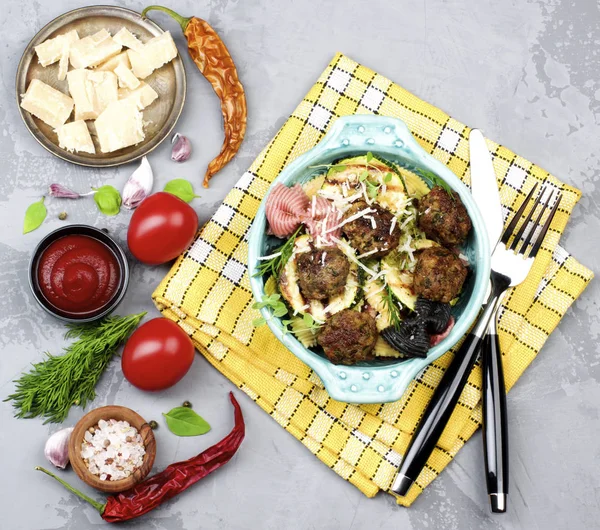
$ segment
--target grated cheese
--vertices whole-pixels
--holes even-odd
[[[377,276],[377,273],[360,262],[356,257],[353,252],[346,252],[346,256],[360,267],[371,276]],[[341,240],[332,236],[331,238],[333,242],[334,242],[340,246],[347,249],[351,247]]]
[[[394,216],[391,222],[390,231],[389,229],[389,234],[391,235],[395,227],[397,222],[397,218]]]
[[[325,232],[332,232],[343,226],[348,223],[367,215],[367,214],[375,212],[375,210],[370,208],[366,208],[362,210],[351,216],[340,223],[329,229]]]
[[[368,256],[373,254],[377,252],[379,252],[380,249],[376,249],[369,251],[362,254],[356,257],[359,259],[361,259]]]
[[[259,262],[260,261],[267,260],[278,257],[282,255],[282,252],[276,252],[276,253],[269,255],[258,257]]]

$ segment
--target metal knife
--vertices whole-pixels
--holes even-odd
[[[508,488],[508,447],[506,398],[501,355],[496,328],[496,319],[494,318],[482,345],[483,407],[483,427],[482,427],[487,488],[492,512],[501,513],[506,511]],[[494,249],[500,237],[503,227],[503,219],[496,177],[491,156],[487,148],[483,134],[478,129],[473,129],[469,137],[472,193],[484,220],[491,248]]]
[[[484,220],[487,232],[492,253],[501,235],[503,227],[503,218],[499,193],[495,173],[491,156],[487,148],[483,134],[477,129],[472,129],[469,136],[471,179],[471,186],[472,194]]]

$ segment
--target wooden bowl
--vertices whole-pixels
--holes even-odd
[[[87,484],[99,490],[110,493],[122,492],[132,487],[144,479],[152,468],[156,454],[156,444],[154,434],[148,423],[139,415],[131,409],[120,406],[106,406],[92,410],[79,420],[71,434],[69,442],[69,456],[71,465],[79,478]],[[127,422],[138,430],[142,438],[146,452],[141,466],[134,471],[129,477],[115,481],[105,480],[100,480],[99,476],[92,474],[81,456],[81,445],[84,440],[85,431],[94,426],[101,420],[113,419]]]

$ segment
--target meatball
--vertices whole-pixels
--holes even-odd
[[[374,210],[370,213],[345,224],[342,229],[343,234],[349,241],[352,247],[360,254],[375,251],[369,256],[376,258],[385,256],[398,246],[400,237],[400,230],[396,226],[392,229],[393,214],[384,208],[377,204],[368,205],[363,201],[358,201],[346,212],[345,217],[346,219],[367,208]]]
[[[335,314],[326,321],[318,338],[318,343],[323,349],[326,356],[332,363],[349,365],[369,359],[378,337],[378,333],[375,320],[371,315],[348,309]]]
[[[340,294],[344,291],[350,266],[348,258],[337,247],[318,249],[313,248],[308,252],[300,253],[297,258],[298,279],[301,292],[305,298],[313,300],[325,300]]]
[[[419,252],[414,274],[413,291],[418,295],[429,300],[448,303],[458,295],[467,276],[467,268],[456,254],[443,247],[432,247]]]
[[[440,186],[436,186],[426,195],[420,199],[418,207],[419,219],[419,227],[424,231],[428,238],[435,240],[444,245],[452,246],[457,245],[465,241],[471,229],[471,220],[458,194],[454,193],[450,194]]]

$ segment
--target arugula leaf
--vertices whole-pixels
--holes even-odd
[[[448,194],[452,200],[455,200],[454,192],[452,188],[442,179],[436,174],[429,170],[419,170],[420,175],[431,180],[434,186],[439,186],[443,188]]]
[[[189,203],[195,198],[201,197],[195,194],[192,184],[188,180],[184,179],[174,179],[166,183],[164,191],[171,194],[176,196],[181,199],[187,203]]]
[[[169,430],[178,436],[195,436],[204,434],[210,431],[211,427],[206,421],[189,407],[176,407],[167,413],[163,413],[168,426]]]
[[[40,200],[33,203],[28,207],[25,213],[23,228],[23,234],[28,233],[38,228],[44,221],[47,215],[47,209],[44,203],[45,197],[42,197]]]
[[[100,212],[108,216],[113,216],[119,214],[121,203],[121,197],[117,189],[110,185],[105,185],[98,188],[92,188],[97,193],[94,193],[94,199]]]

